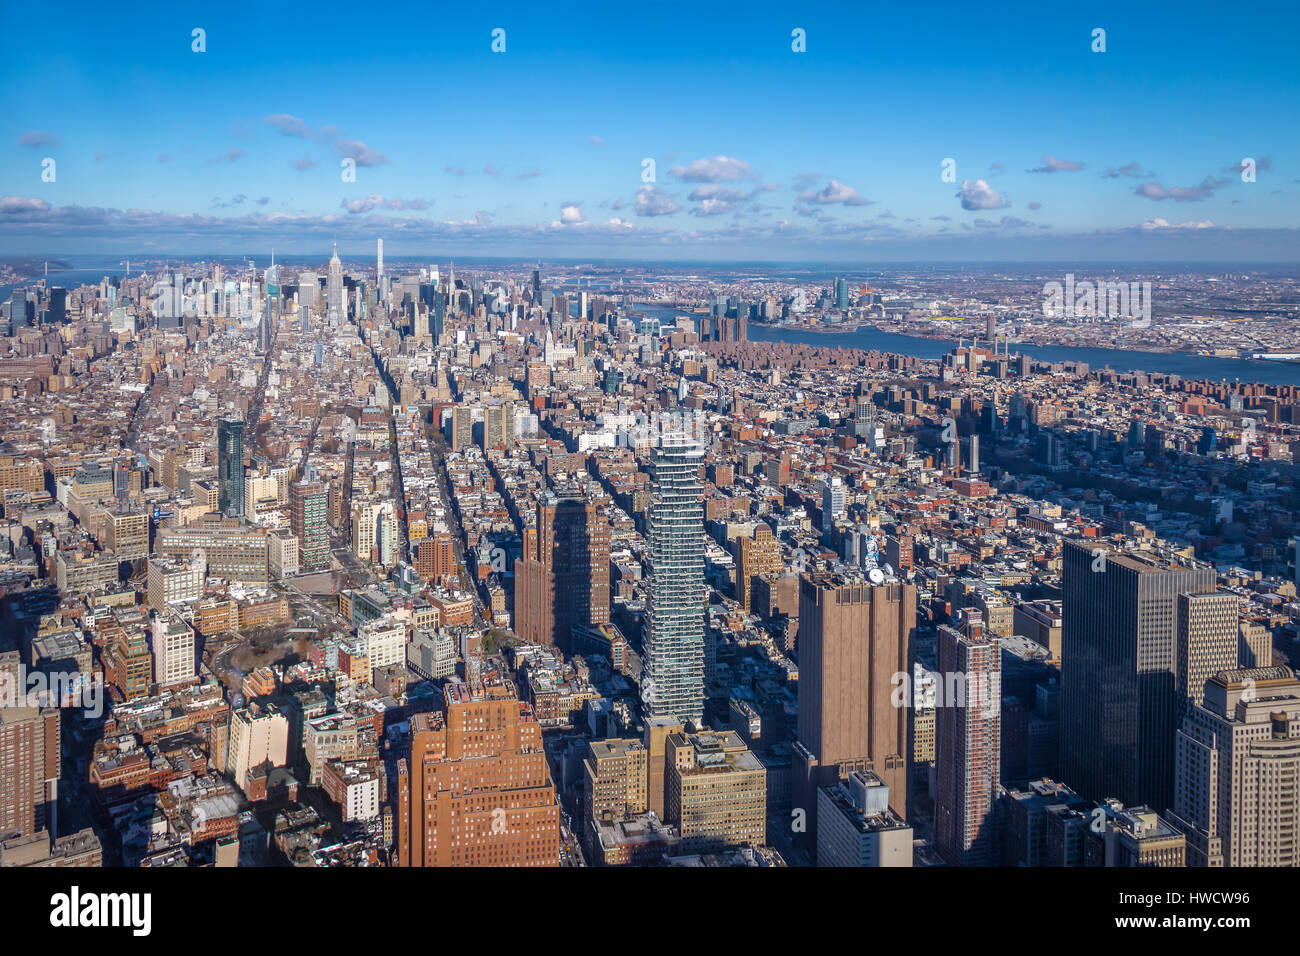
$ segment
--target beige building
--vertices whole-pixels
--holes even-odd
[[[913,863],[913,829],[889,808],[888,788],[878,776],[869,771],[854,771],[845,782],[818,791],[817,865],[837,867],[911,867]]]
[[[666,740],[666,820],[679,828],[684,848],[701,849],[746,845],[759,846],[766,844],[766,769],[733,730],[714,733],[675,733]]]
[[[1237,669],[1217,674],[1206,683],[1203,702],[1190,707],[1177,737],[1174,808],[1169,815],[1172,824],[1186,834],[1188,863],[1194,866],[1300,866],[1300,830],[1296,825],[1300,788],[1300,682],[1288,666],[1272,666],[1263,668]]]
[[[152,646],[154,666],[154,682],[161,686],[183,683],[194,679],[196,675],[196,642],[195,631],[174,612],[164,611],[154,618],[152,628]]]
[[[591,741],[584,768],[588,814],[598,820],[607,812],[614,819],[640,814],[648,808],[648,750],[640,740],[618,738]]]
[[[203,596],[205,579],[203,563],[192,561],[180,561],[161,558],[154,558],[149,560],[147,575],[147,591],[149,608],[160,613],[169,603],[197,600]]]
[[[249,771],[268,761],[274,767],[284,766],[287,762],[289,722],[286,716],[273,706],[262,708],[255,705],[232,712],[231,717],[227,750],[227,771],[241,789],[247,788]]]

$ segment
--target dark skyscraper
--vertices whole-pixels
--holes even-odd
[[[1179,594],[1211,594],[1217,585],[1214,569],[1205,565],[1190,566],[1152,552],[1116,551],[1094,541],[1065,542],[1063,558],[1063,589],[1061,759],[1063,781],[1087,799],[1114,797],[1125,803],[1165,808],[1172,805],[1175,736],[1182,705],[1177,689]]]
[[[854,770],[871,770],[889,785],[889,806],[906,818],[909,796],[908,728],[912,710],[910,698],[897,699],[895,675],[909,672],[909,642],[916,623],[916,588],[912,584],[883,580],[878,585],[859,573],[804,575],[799,584],[799,620],[798,743],[795,748],[794,804],[808,809],[808,833],[815,837],[816,787],[834,785]]]
[[[243,515],[245,510],[244,491],[244,438],[245,424],[241,419],[221,419],[218,424],[218,477],[219,487],[218,508],[224,514]]]
[[[608,623],[610,617],[609,524],[593,503],[574,493],[557,495],[547,492],[537,506],[537,527],[526,532],[524,557],[516,563],[516,631],[527,640],[554,645],[572,654],[572,631],[575,626]]]

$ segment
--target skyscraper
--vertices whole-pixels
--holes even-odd
[[[526,530],[524,555],[515,565],[516,592],[515,597],[516,631],[523,639],[556,646],[568,654],[573,652],[572,635],[574,627],[610,622],[610,590],[609,567],[610,531],[608,521],[585,496],[567,491],[559,495],[546,491],[538,503],[536,528]]]
[[[912,708],[907,695],[897,701],[895,675],[909,671],[909,643],[916,624],[916,588],[913,584],[883,580],[877,585],[860,572],[850,574],[824,573],[802,576],[799,585],[799,623],[798,740],[794,749],[794,805],[808,811],[808,832],[815,845],[815,818],[818,787],[835,785],[855,770],[871,770],[887,784],[893,810],[906,820],[909,801],[909,726]]]
[[[683,722],[702,723],[704,699],[704,627],[705,605],[703,512],[699,474],[704,448],[683,434],[664,435],[651,467],[652,496],[648,511],[650,582],[644,646],[646,658],[641,690],[645,717],[672,717]]]
[[[377,280],[382,280],[384,273],[383,246],[383,238],[377,238]]]
[[[332,256],[328,268],[327,293],[328,320],[332,326],[337,326],[346,321],[347,315],[346,302],[344,298],[342,265],[337,253],[337,243],[335,243]]]
[[[1300,804],[1300,682],[1288,666],[1272,666],[1222,671],[1204,685],[1204,703],[1191,705],[1177,738],[1174,800],[1169,822],[1186,835],[1187,864],[1193,866],[1300,866],[1300,829],[1294,825]]]
[[[978,610],[968,609],[960,632],[946,625],[938,629],[937,643],[939,674],[945,685],[943,698],[937,708],[936,745],[937,789],[934,812],[935,839],[937,851],[952,865],[993,865],[997,863],[997,840],[994,813],[994,799],[1000,780],[1000,757],[1001,673],[998,635],[985,631]]]
[[[1178,595],[1212,593],[1217,582],[1213,568],[1147,552],[1117,551],[1093,541],[1066,540],[1063,557],[1061,756],[1063,782],[1091,801],[1113,796],[1126,804],[1168,808],[1172,798],[1174,742],[1181,707],[1176,682]]]
[[[241,419],[229,418],[218,421],[218,509],[224,514],[242,515],[245,511],[244,450],[245,423]]]

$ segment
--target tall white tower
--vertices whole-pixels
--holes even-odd
[[[329,263],[327,287],[328,307],[328,318],[331,325],[337,326],[346,320],[347,307],[343,292],[343,275],[341,263],[337,253],[337,243],[334,243],[332,256]]]

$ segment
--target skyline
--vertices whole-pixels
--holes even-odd
[[[1061,261],[1286,261],[1300,255],[1295,126],[1277,122],[1300,104],[1300,82],[1286,71],[1289,9],[1243,18],[1219,16],[1208,31],[1192,10],[1182,23],[1108,4],[1084,15],[1044,13],[1026,5],[981,28],[961,18],[867,11],[836,4],[805,12],[764,4],[741,22],[707,12],[690,21],[582,6],[571,17],[511,4],[483,14],[442,13],[401,3],[359,20],[340,4],[325,4],[314,20],[232,13],[218,16],[151,6],[118,13],[80,6],[63,27],[57,50],[0,65],[0,91],[14,106],[0,129],[0,253],[220,254],[273,246],[284,255],[311,254],[333,239],[350,256],[381,235],[392,257],[442,248],[488,256],[754,262]],[[150,51],[147,61],[102,55],[105,35]],[[17,36],[46,29],[33,9],[11,12]],[[1243,182],[1238,167],[1247,156],[1255,161],[1255,182]],[[340,162],[355,160],[356,182],[342,183]],[[1097,27],[1106,29],[1106,52],[1091,52]],[[806,53],[791,50],[795,28],[805,31]],[[46,158],[55,160],[55,182],[41,181]],[[193,52],[192,29],[203,28],[204,52]],[[506,31],[503,53],[491,52],[497,27]],[[655,182],[642,181],[646,159],[655,160]],[[952,182],[942,180],[945,159],[953,159]]]

